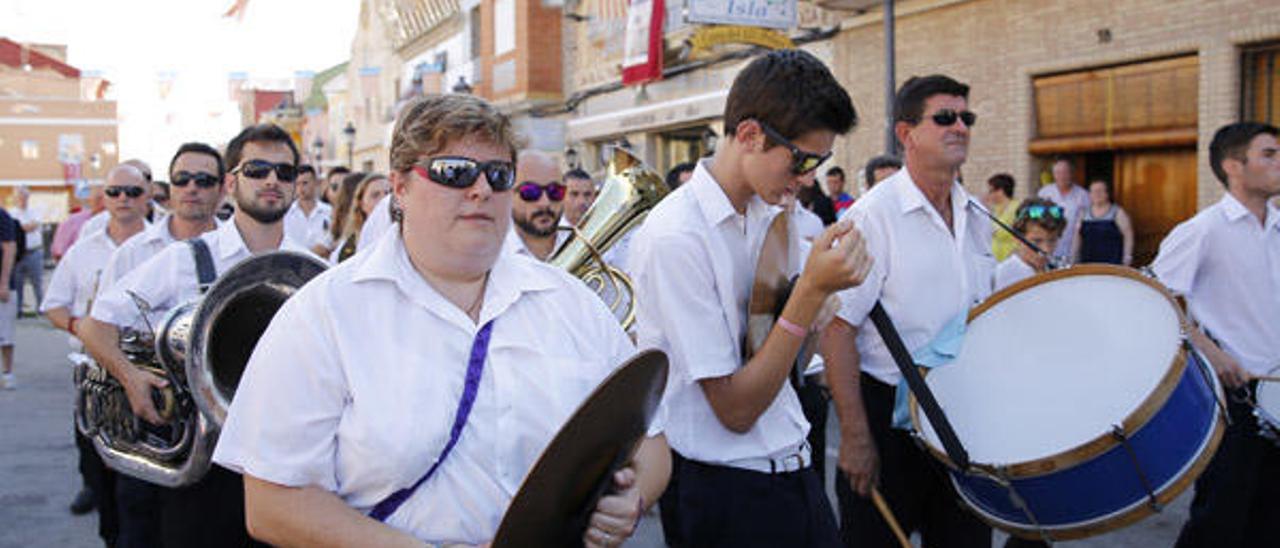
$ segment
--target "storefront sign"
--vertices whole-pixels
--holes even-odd
[[[689,0],[688,21],[694,23],[704,23],[748,26],[781,29],[789,29],[796,25],[796,0]]]
[[[772,49],[788,49],[795,48],[795,44],[783,33],[775,30],[744,26],[710,26],[699,28],[690,40],[693,55],[704,53],[716,45],[733,43],[738,44],[750,44]]]

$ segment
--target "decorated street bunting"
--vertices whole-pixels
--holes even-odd
[[[661,79],[663,68],[663,27],[665,19],[665,9],[664,0],[632,0],[628,11],[628,15],[623,63],[623,85],[641,84]]]

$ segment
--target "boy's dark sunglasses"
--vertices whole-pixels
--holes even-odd
[[[298,173],[296,166],[288,163],[273,163],[263,160],[251,160],[246,162],[231,173],[239,173],[251,179],[266,179],[274,168],[278,182],[291,183],[295,181]]]
[[[1047,216],[1052,218],[1062,220],[1064,217],[1063,208],[1055,205],[1053,206],[1033,205],[1025,208],[1019,213],[1019,218],[1040,219]]]
[[[973,127],[976,122],[976,114],[970,111],[962,111],[958,112],[951,109],[942,109],[929,116],[935,124],[941,127],[948,127],[954,124],[958,120],[962,121],[966,127]]]
[[[514,167],[511,162],[496,160],[481,162],[471,158],[458,156],[442,156],[412,165],[412,170],[420,176],[447,187],[461,189],[469,188],[483,174],[493,190],[497,192],[509,190],[514,186]]]
[[[815,154],[801,150],[786,138],[763,122],[757,121],[768,138],[788,148],[792,156],[792,163],[791,170],[793,174],[798,175],[806,174],[815,170],[823,163],[833,155],[830,151],[825,154]]]
[[[179,188],[186,187],[189,183],[194,181],[195,185],[200,188],[212,188],[218,185],[220,179],[216,176],[211,174],[198,172],[192,173],[184,171],[179,171],[171,180],[172,185]]]
[[[521,199],[527,202],[533,202],[538,201],[545,192],[549,200],[553,202],[560,202],[565,198],[566,187],[558,182],[551,182],[544,186],[532,181],[526,181],[521,183],[516,187]]]
[[[145,189],[139,186],[110,186],[105,188],[104,192],[108,197],[115,198],[123,194],[130,198],[136,198],[141,196],[145,191]]]

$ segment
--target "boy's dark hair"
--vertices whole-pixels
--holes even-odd
[[[1000,190],[1008,198],[1012,198],[1014,193],[1015,184],[1015,180],[1009,173],[998,173],[990,177],[987,182],[990,187]]]
[[[842,181],[846,180],[846,176],[844,171],[841,167],[837,166],[833,166],[826,172],[826,176],[838,176]]]
[[[184,154],[189,153],[196,153],[210,156],[215,159],[217,167],[217,174],[220,183],[225,174],[225,167],[222,156],[216,149],[209,145],[198,142],[189,142],[180,146],[176,153],[173,156],[170,163],[168,172],[171,179],[174,177],[173,169],[177,159]]]
[[[811,131],[825,129],[841,135],[848,133],[857,123],[857,116],[852,102],[848,94],[823,63],[811,54],[803,50],[789,49],[772,51],[755,59],[737,75],[728,94],[724,115],[724,127],[726,136],[735,135],[739,124],[747,120],[754,120],[767,125],[787,139],[795,139]],[[766,149],[776,145],[772,139],[766,139]]]
[[[1039,206],[1047,208],[1054,207],[1060,207],[1053,201],[1043,198],[1033,197],[1023,201],[1017,210],[1013,228],[1019,233],[1025,235],[1028,225],[1034,224],[1051,233],[1061,235],[1066,226],[1066,219],[1060,215],[1056,217],[1046,214],[1034,219],[1027,216],[1026,211],[1033,206]]]
[[[946,95],[962,97],[967,99],[970,87],[947,76],[938,74],[921,77],[910,77],[899,89],[895,98],[895,120],[915,124],[920,122],[924,114],[925,104],[928,98],[937,95]]]
[[[902,161],[897,157],[886,155],[881,155],[873,158],[867,163],[864,169],[864,180],[869,189],[874,183],[875,171],[885,168],[891,167],[897,169],[902,169]]]
[[[310,164],[303,163],[298,165],[297,169],[298,175],[306,174],[310,174],[315,175],[317,170]]]
[[[293,156],[293,163],[296,167],[300,159],[297,148],[293,140],[287,132],[275,124],[260,124],[244,128],[228,145],[226,152],[226,166],[231,169],[237,168],[242,160],[243,149],[246,144],[252,142],[275,142],[287,144]]]
[[[1268,134],[1274,137],[1280,137],[1280,130],[1275,126],[1269,124],[1254,122],[1242,122],[1226,125],[1217,130],[1210,144],[1210,165],[1215,175],[1225,187],[1229,185],[1227,175],[1222,166],[1223,162],[1229,158],[1247,162],[1247,152],[1249,145],[1256,136],[1262,134]]]
[[[575,179],[593,181],[592,176],[584,170],[580,168],[574,168],[564,173],[562,177],[562,182],[566,181],[570,179]]]
[[[691,162],[683,162],[671,168],[666,175],[665,182],[670,190],[674,190],[681,185],[680,177],[683,173],[695,171],[695,163]]]

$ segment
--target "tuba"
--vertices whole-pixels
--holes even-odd
[[[578,227],[561,228],[572,231],[573,236],[550,257],[548,263],[565,270],[582,280],[608,305],[624,328],[629,330],[635,319],[634,307],[635,303],[633,284],[628,274],[604,261],[603,254],[639,226],[647,214],[670,190],[663,178],[643,164],[641,160],[625,149],[614,147],[611,161],[606,167],[606,178],[599,195],[580,221]]]
[[[100,366],[84,356],[73,355],[78,393],[76,404],[76,424],[81,433],[92,440],[103,461],[116,471],[168,488],[189,485],[201,479],[209,469],[216,441],[242,373],[257,342],[280,307],[299,288],[327,267],[314,257],[292,252],[273,252],[249,258],[224,273],[204,294],[167,312],[154,330],[121,329],[120,348],[133,364],[170,381],[166,388],[152,391],[152,400],[165,423],[156,426],[134,416],[122,386]],[[134,296],[146,318],[149,306]]]

